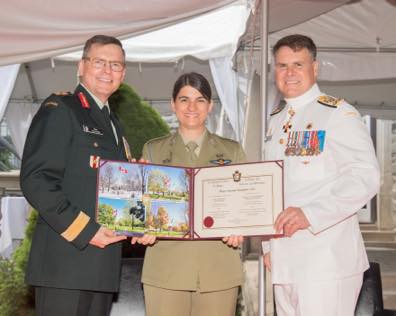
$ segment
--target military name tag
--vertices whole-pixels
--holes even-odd
[[[102,130],[99,129],[95,127],[90,127],[86,125],[85,126],[84,124],[82,128],[85,133],[93,134],[98,135],[104,136],[103,135],[103,134]]]

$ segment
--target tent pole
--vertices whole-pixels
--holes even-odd
[[[261,69],[260,92],[261,116],[260,151],[261,160],[264,158],[263,144],[264,146],[264,136],[266,132],[267,122],[267,85],[268,63],[268,7],[268,0],[261,0],[261,26],[260,30],[261,46]]]
[[[261,26],[260,30],[261,46],[261,69],[260,92],[261,115],[260,144],[260,156],[262,160],[264,157],[264,136],[266,132],[267,124],[267,87],[268,65],[268,21],[268,8],[269,10],[268,0],[261,0]],[[258,261],[259,267],[259,279],[258,316],[265,316],[266,310],[266,305],[265,307],[266,299],[266,281],[264,268],[263,261],[263,256],[261,253]]]
[[[38,101],[37,92],[32,76],[30,67],[29,63],[24,63],[24,67],[26,72],[27,77],[30,87],[32,95],[32,98],[33,102],[37,102]]]

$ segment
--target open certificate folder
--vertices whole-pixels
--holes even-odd
[[[154,234],[160,238],[185,239],[218,238],[231,235],[264,236],[275,235],[273,225],[277,216],[283,209],[283,161],[272,161],[197,168],[189,168],[140,163],[101,160],[98,170],[97,193],[97,222],[122,234],[133,236],[145,234]]]

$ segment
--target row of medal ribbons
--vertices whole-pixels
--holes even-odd
[[[310,156],[319,155],[323,151],[324,147],[326,131],[322,130],[308,130],[306,131],[289,131],[287,141],[285,152],[285,156]]]

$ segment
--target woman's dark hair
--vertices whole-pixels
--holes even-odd
[[[190,86],[198,90],[209,103],[211,100],[212,94],[210,85],[207,79],[203,75],[194,72],[190,72],[182,75],[177,79],[174,85],[173,90],[172,97],[173,101],[176,101],[176,98],[181,89],[186,86]]]
[[[316,46],[312,39],[309,37],[304,35],[298,34],[294,34],[292,35],[286,36],[282,38],[275,44],[273,48],[273,52],[274,56],[275,56],[277,52],[281,47],[286,46],[293,50],[295,52],[305,48],[309,51],[314,61],[315,59],[316,61],[317,50]]]

